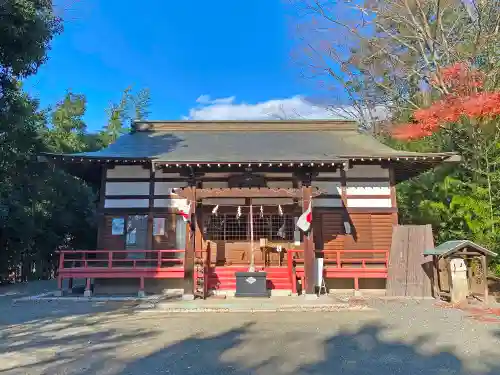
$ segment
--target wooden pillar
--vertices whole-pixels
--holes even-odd
[[[149,185],[149,197],[147,227],[147,250],[152,250],[154,247],[153,232],[154,218],[153,212],[154,206],[155,172],[155,168],[153,164],[151,164],[150,172]]]
[[[84,295],[86,297],[90,297],[92,295],[91,286],[91,278],[86,278],[86,282],[85,286]]]
[[[438,257],[434,255],[432,255],[432,276],[432,280],[433,286],[432,284],[433,297],[436,299],[440,299],[440,291],[439,274],[439,270]]]
[[[392,217],[393,225],[398,225],[397,201],[396,188],[396,184],[395,171],[393,166],[389,166],[390,188],[391,204],[391,208],[395,211],[393,212],[392,213]]]
[[[305,289],[306,295],[315,294],[315,280],[314,276],[315,272],[314,270],[315,266],[315,258],[313,236],[312,224],[309,232],[303,234],[304,252],[304,260],[305,282]],[[303,185],[302,187],[303,207],[303,211],[307,210],[312,202],[312,187]]]
[[[191,186],[189,189],[189,193],[186,198],[191,202],[191,210],[190,221],[188,225],[188,238],[186,242],[184,265],[184,295],[186,299],[190,299],[194,298],[194,274],[195,248],[196,234],[195,236],[197,226],[196,221],[196,186]]]
[[[105,194],[107,173],[108,166],[104,165],[101,171],[101,180],[99,192],[99,200],[97,204],[97,219],[98,223],[97,230],[97,235],[96,248],[102,251],[103,247],[103,237],[104,237],[103,233],[105,229],[106,219],[103,213],[105,205]]]
[[[486,255],[482,255],[480,259],[481,259],[481,263],[483,271],[484,294],[484,300],[483,302],[487,304],[488,302],[489,295],[488,284],[488,277],[487,279],[488,271],[488,266],[487,262]]]

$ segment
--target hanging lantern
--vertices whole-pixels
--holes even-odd
[[[283,210],[280,204],[278,207],[278,211],[280,216],[283,216]]]
[[[239,206],[238,205],[236,216],[237,219],[241,219],[240,218],[242,214],[241,211],[241,207]]]
[[[217,205],[213,208],[212,213],[213,215],[217,216],[218,214],[219,205]]]
[[[260,218],[263,218],[264,214],[263,210],[263,206],[261,206],[260,209]]]

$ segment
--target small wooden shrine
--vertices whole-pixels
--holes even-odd
[[[436,297],[449,299],[453,303],[463,302],[469,298],[475,298],[480,300],[486,302],[488,298],[487,267],[487,256],[495,257],[497,254],[479,245],[467,240],[446,241],[435,248],[424,251],[424,255],[429,255],[433,257],[433,289]]]

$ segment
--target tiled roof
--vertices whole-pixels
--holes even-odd
[[[343,121],[274,121],[262,122],[240,121],[219,121],[215,122],[142,122],[135,125],[136,131],[122,136],[113,144],[99,151],[65,155],[83,158],[102,159],[147,159],[168,162],[270,162],[331,161],[355,157],[394,158],[399,157],[422,158],[439,156],[443,159],[453,156],[452,154],[426,154],[398,151],[381,143],[371,136],[357,131],[355,124]]]

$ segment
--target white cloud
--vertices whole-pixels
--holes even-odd
[[[335,116],[333,112],[327,108],[310,103],[300,96],[282,99],[274,99],[257,103],[237,103],[234,96],[225,98],[211,99],[209,95],[202,95],[195,101],[200,105],[194,108],[190,109],[189,114],[185,119],[198,120],[242,120],[291,119],[295,118],[314,119],[324,119],[339,118],[339,116]]]
[[[197,106],[189,110],[189,115],[184,117],[184,119],[195,120],[255,120],[288,119],[359,119],[363,117],[362,123],[367,123],[368,111],[365,111],[361,116],[352,106],[334,107],[323,106],[312,103],[299,95],[288,98],[280,99],[272,99],[267,101],[255,103],[237,103],[234,96],[223,98],[212,99],[209,95],[202,95],[196,100]],[[388,111],[383,107],[377,107],[372,112],[372,116],[381,120],[387,117]]]

